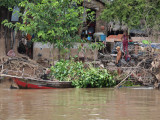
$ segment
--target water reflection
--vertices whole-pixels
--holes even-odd
[[[159,112],[160,108],[160,91],[156,90],[138,89],[121,89],[117,90],[109,88],[93,89],[66,89],[44,90],[13,90],[7,89],[5,85],[0,84],[0,120],[65,120],[118,120],[154,120],[159,120],[160,116]]]

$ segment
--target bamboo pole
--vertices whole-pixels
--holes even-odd
[[[119,88],[120,84],[121,86],[123,82],[127,80],[126,79],[136,71],[136,69],[135,69],[127,75],[128,76],[124,78],[119,84],[115,86],[115,88]],[[138,63],[136,67],[140,66],[141,63],[145,61],[145,59],[142,60],[142,61]]]

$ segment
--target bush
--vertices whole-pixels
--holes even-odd
[[[98,68],[94,68],[94,67],[90,65],[89,68],[86,69],[82,63],[83,62],[75,62],[72,60],[61,60],[61,61],[56,63],[56,65],[51,67],[51,75],[54,75],[55,78],[61,81],[72,81],[72,85],[75,87],[82,88],[92,87],[90,88],[101,87],[111,87],[115,85],[116,83],[113,79],[113,77],[107,70],[103,69],[103,70]]]
[[[60,81],[71,81],[77,78],[81,73],[82,71],[83,73],[84,68],[83,64],[80,62],[75,62],[71,60],[62,60],[58,62],[57,61],[56,65],[51,67],[51,75],[52,75],[57,79]]]

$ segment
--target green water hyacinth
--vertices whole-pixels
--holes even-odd
[[[84,66],[82,62],[75,62],[72,60],[61,60],[61,61],[56,63],[56,65],[51,67],[51,75],[52,75],[57,79],[61,81],[72,81],[72,85],[75,87],[80,88],[95,88],[110,87],[114,86],[116,83],[114,79],[113,81],[114,76],[111,74],[105,69],[96,68],[90,65],[88,68],[84,68]]]

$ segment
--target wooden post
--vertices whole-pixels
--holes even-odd
[[[22,78],[24,75],[24,69],[23,67],[22,74]]]

